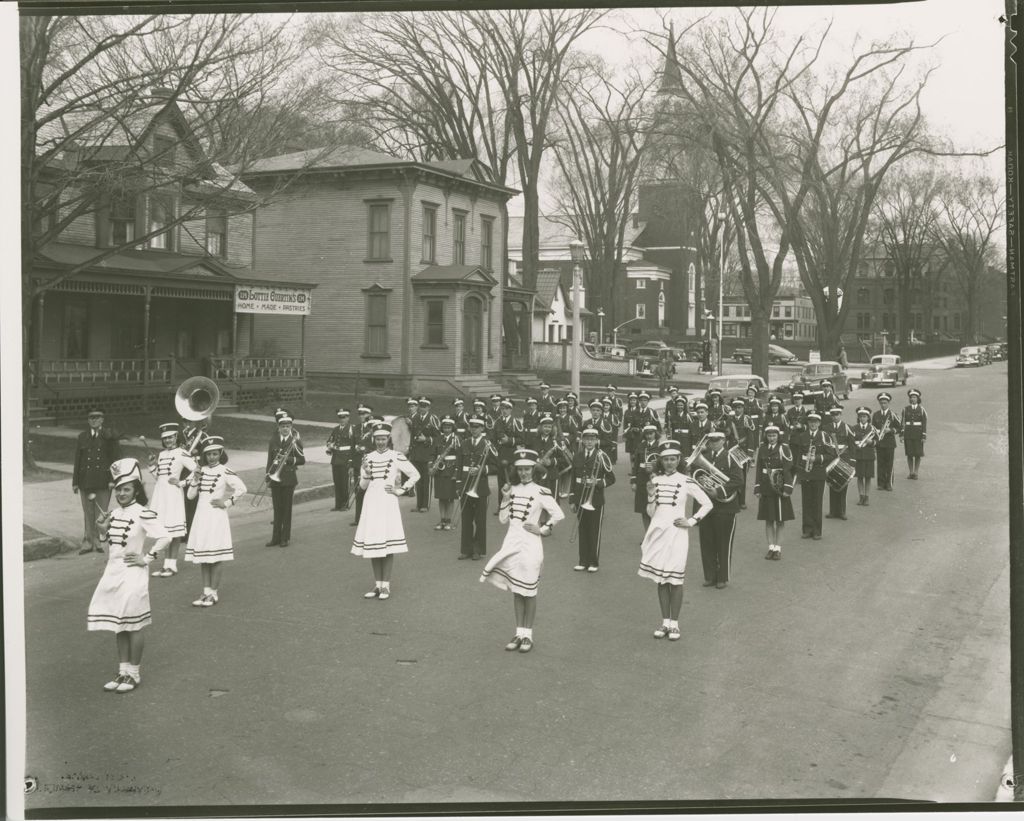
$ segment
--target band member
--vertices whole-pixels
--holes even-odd
[[[718,589],[725,588],[730,580],[735,518],[739,510],[738,496],[743,480],[743,475],[738,464],[730,456],[725,447],[726,437],[720,430],[709,433],[708,447],[703,454],[704,458],[728,479],[712,492],[704,485],[712,504],[712,509],[701,520],[699,528],[702,563],[705,578],[703,587],[714,586]]]
[[[691,435],[694,441],[694,447],[698,443],[708,434],[716,429],[715,424],[708,418],[708,407],[706,403],[702,401],[698,401],[693,406],[695,415],[691,424]]]
[[[724,406],[724,411],[718,425],[718,430],[725,434],[727,448],[744,444],[747,421],[744,417],[745,403],[743,397],[735,397],[731,402]]]
[[[178,573],[177,556],[180,543],[187,533],[183,490],[180,477],[183,473],[187,476],[196,469],[196,461],[178,445],[179,424],[175,423],[160,424],[160,433],[163,449],[158,455],[151,453],[148,458],[150,471],[155,478],[151,507],[157,514],[170,539],[162,568],[152,572],[153,577],[169,577]]]
[[[370,558],[375,584],[374,589],[364,594],[364,598],[385,600],[390,598],[390,586],[395,554],[409,552],[397,498],[412,490],[420,478],[418,470],[402,453],[389,448],[391,426],[385,422],[378,422],[372,432],[374,451],[363,458],[360,473],[360,485],[367,491],[364,503],[366,515],[360,519],[351,550],[352,555]]]
[[[744,402],[745,407],[744,411],[754,424],[756,428],[760,431],[762,425],[762,421],[765,411],[765,406],[757,399],[758,387],[756,383],[750,383],[745,391]]]
[[[783,410],[783,401],[778,397],[773,395],[767,400],[765,413],[762,420],[762,439],[764,429],[769,425],[773,425],[779,429],[779,435],[781,443],[787,443],[789,436],[788,420]]]
[[[855,471],[859,499],[857,505],[868,506],[871,480],[875,473],[876,447],[878,436],[878,432],[871,423],[872,412],[867,406],[857,407],[857,422],[851,430],[852,440],[852,451],[855,462]]]
[[[444,530],[452,530],[452,517],[455,500],[457,496],[458,464],[459,451],[461,447],[461,440],[456,433],[456,421],[449,415],[440,420],[440,434],[434,440],[432,459],[429,468],[434,487],[434,496],[438,501],[440,520],[434,529],[439,531]]]
[[[657,584],[662,623],[652,634],[657,639],[667,637],[673,641],[681,638],[678,623],[683,597],[683,589],[691,529],[698,525],[712,510],[712,503],[702,488],[690,478],[677,471],[681,455],[678,444],[672,439],[661,444],[661,474],[651,477],[648,498],[648,515],[650,523],[641,545],[641,557],[638,576],[652,580]],[[691,516],[687,512],[687,503],[692,498],[698,507]]]
[[[876,445],[877,473],[877,486],[879,490],[892,491],[894,476],[894,456],[897,443],[896,435],[904,433],[900,419],[889,407],[892,397],[888,392],[881,392],[876,397],[880,408],[872,414],[871,423],[875,429],[879,431],[879,435]]]
[[[522,422],[513,416],[513,402],[509,399],[501,399],[499,414],[494,423],[491,435],[496,446],[499,458],[498,481],[499,485],[509,483],[514,475],[514,469],[512,465],[516,448],[522,444],[524,432]]]
[[[203,594],[191,604],[198,607],[209,607],[218,603],[220,583],[224,562],[233,560],[233,545],[227,508],[234,505],[247,491],[241,479],[220,461],[225,451],[222,436],[210,436],[204,445],[199,468],[190,476],[186,491],[188,498],[198,498],[195,517],[189,532],[185,555],[185,560],[201,566]]]
[[[759,499],[757,519],[765,522],[768,550],[764,559],[781,560],[781,539],[784,523],[795,518],[791,498],[794,486],[793,469],[793,455],[788,445],[781,442],[781,429],[774,425],[767,425],[764,430],[764,442],[758,449],[755,471],[754,493]]]
[[[273,505],[273,519],[272,536],[266,546],[276,546],[287,547],[290,540],[294,492],[297,485],[297,467],[306,463],[301,437],[292,427],[292,416],[284,415],[278,418],[278,428],[268,444],[266,472],[267,483],[271,493]]]
[[[612,457],[613,463],[617,462],[617,446],[619,435],[619,427],[621,420],[621,413],[615,409],[613,402],[607,398],[602,398],[601,402],[603,410],[603,418],[611,428],[612,453],[608,454]]]
[[[461,506],[461,542],[459,559],[479,559],[486,554],[486,513],[489,491],[487,478],[489,465],[498,466],[498,453],[484,435],[485,420],[475,416],[469,420],[470,435],[462,444],[459,461],[462,477],[459,495]]]
[[[73,472],[73,493],[79,495],[83,514],[84,533],[80,555],[94,551],[102,553],[96,520],[98,508],[105,510],[109,507],[112,484],[110,474],[110,466],[121,457],[120,445],[116,436],[111,430],[104,428],[104,411],[98,407],[92,407],[87,415],[89,429],[78,434]]]
[[[536,398],[532,397],[528,397],[525,402],[526,408],[521,420],[521,424],[523,432],[523,440],[520,444],[525,444],[537,435],[539,427],[539,422],[541,415],[538,409],[538,402]]]
[[[437,417],[430,412],[431,402],[427,397],[421,395],[417,401],[417,408],[409,417],[410,444],[408,457],[421,479],[416,486],[416,497],[415,512],[427,512],[429,508],[430,488],[429,466],[434,448],[434,439],[439,433],[439,423]]]
[[[355,444],[352,458],[353,474],[361,463],[363,457],[374,449],[372,441],[372,423],[373,411],[371,407],[361,404],[357,410],[359,416],[359,420],[354,427],[353,431]],[[350,523],[351,526],[357,526],[362,510],[364,492],[358,482],[352,490],[355,495],[355,516]]]
[[[538,467],[542,475],[538,482],[548,489],[556,499],[559,498],[559,490],[560,478],[564,470],[571,466],[572,459],[564,444],[563,435],[556,432],[553,417],[545,415],[540,419],[538,435],[530,441],[530,449],[541,455],[538,462]]]
[[[358,452],[358,440],[356,430],[349,422],[350,412],[342,407],[337,412],[339,423],[331,432],[326,443],[326,449],[331,458],[332,477],[334,485],[334,504],[333,511],[347,510],[349,506],[349,493],[355,490],[350,485],[350,473],[356,469],[362,454]]]
[[[676,426],[677,406],[677,401],[680,395],[674,385],[666,401],[663,413],[663,420],[664,430],[667,437],[673,438],[672,433]]]
[[[501,405],[502,397],[497,394],[492,394],[489,398],[491,405],[485,417],[486,429],[489,436],[493,430],[494,424],[501,415]]]
[[[830,430],[826,431],[827,440],[838,458],[842,459],[847,465],[853,465],[855,460],[854,451],[854,437],[851,429],[842,419],[843,408],[839,407],[834,407],[829,410]],[[846,520],[848,482],[837,489],[836,485],[840,484],[837,478],[828,482],[828,473],[826,477],[829,488],[829,512],[825,518]]]
[[[615,429],[605,415],[605,408],[602,402],[595,399],[589,405],[591,417],[587,425],[597,430],[599,435],[599,446],[609,458],[611,464],[615,464],[617,460],[617,445]]]
[[[557,405],[558,411],[555,421],[559,433],[565,437],[568,446],[572,452],[575,452],[579,441],[579,433],[581,429],[574,416],[569,413],[568,406],[568,399],[559,399]]]
[[[468,433],[468,416],[465,411],[465,402],[460,398],[456,398],[453,402],[453,410],[451,416],[455,422],[455,428],[454,433],[461,441]]]
[[[717,424],[724,413],[725,409],[721,390],[716,387],[712,387],[706,392],[705,401],[708,406],[708,418],[713,422]]]
[[[102,686],[105,691],[123,694],[136,689],[141,682],[140,666],[144,647],[143,629],[152,623],[147,568],[155,560],[157,553],[169,545],[170,537],[155,511],[146,508],[147,499],[143,486],[141,470],[136,459],[115,460],[107,471],[112,480],[116,504],[113,510],[93,517],[97,524],[99,540],[108,543],[109,552],[105,569],[91,599],[87,613],[87,627],[89,631],[107,630],[114,632],[119,662],[119,674]],[[148,552],[144,552],[146,538],[155,540]]]
[[[651,424],[655,424],[658,429],[659,434],[663,432],[663,428],[661,420],[655,410],[648,406],[651,398],[649,393],[645,391],[641,391],[638,395],[639,407],[639,414],[637,418],[641,425],[641,429],[644,425]]]
[[[538,411],[543,414],[548,413],[553,417],[557,415],[558,410],[556,401],[550,392],[550,386],[546,383],[542,382],[539,388],[540,392],[540,396],[538,402]]]
[[[804,393],[798,390],[793,392],[791,399],[792,403],[791,407],[787,409],[785,414],[786,426],[782,433],[788,432],[788,444],[793,445],[794,439],[802,434],[806,429],[806,418],[807,412],[803,406]]]
[[[551,537],[555,525],[564,518],[564,514],[548,489],[534,482],[534,470],[539,455],[530,449],[521,449],[515,452],[514,467],[519,483],[503,486],[499,509],[499,521],[509,526],[500,549],[486,564],[480,577],[480,582],[489,581],[500,589],[512,592],[517,635],[504,647],[508,651],[529,652],[533,646],[533,626],[536,608],[536,598],[543,561],[542,537]]]
[[[825,482],[825,467],[835,455],[834,450],[827,445],[824,435],[820,429],[821,417],[813,411],[806,416],[807,428],[795,437],[791,444],[794,455],[794,463],[800,479],[801,493],[803,538],[821,539],[823,526],[823,501]]]
[[[648,423],[643,430],[643,438],[631,455],[633,469],[629,479],[631,487],[634,493],[634,512],[641,514],[645,533],[650,526],[651,518],[648,512],[648,484],[654,476],[660,472],[660,456],[662,448],[658,440],[658,432],[656,426]]]
[[[758,425],[746,413],[747,401],[741,397],[735,397],[730,404],[732,414],[726,417],[729,423],[726,427],[726,447],[731,448],[738,445],[748,457],[752,457],[757,446],[760,433]],[[749,466],[750,462],[745,462],[739,467],[741,474],[742,482],[738,491],[737,501],[740,510],[746,510],[746,489]]]
[[[583,414],[579,404],[579,397],[571,391],[566,394],[566,399],[568,403],[568,414],[574,418],[579,429],[582,430],[584,426]]]
[[[618,388],[610,384],[606,386],[606,394],[602,397],[602,404],[606,399],[611,406],[606,413],[613,421],[617,428],[621,423],[625,407],[623,401],[617,394]]]
[[[573,570],[597,572],[599,568],[599,559],[605,497],[604,489],[614,484],[615,479],[610,458],[598,447],[599,431],[589,426],[581,433],[582,445],[573,459],[571,503],[578,520],[579,561]]]
[[[819,385],[821,390],[821,394],[815,398],[815,410],[824,420],[833,407],[841,407],[839,401],[834,392],[834,386],[828,379],[821,379]]]
[[[679,443],[681,453],[688,455],[692,452],[696,440],[693,435],[694,419],[690,412],[688,401],[685,396],[679,395],[674,402],[666,406],[666,432],[669,437]],[[670,422],[668,412],[671,405],[675,406]]]
[[[917,389],[913,388],[908,391],[909,403],[903,410],[900,420],[900,424],[909,473],[908,479],[917,480],[921,459],[924,455],[924,443],[927,437],[927,414],[920,402],[921,392]]]

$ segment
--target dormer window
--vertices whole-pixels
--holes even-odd
[[[212,210],[207,212],[207,231],[206,235],[207,253],[211,256],[219,258],[225,258],[227,247],[226,243],[227,221],[226,212],[222,210]]]
[[[114,247],[130,244],[135,237],[136,206],[134,198],[118,198],[111,202],[109,213],[109,233],[108,242],[109,246]]]

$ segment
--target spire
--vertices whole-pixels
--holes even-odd
[[[659,94],[672,95],[679,94],[683,89],[682,75],[677,55],[677,44],[674,32],[674,26],[670,21],[670,26],[661,83],[659,89]]]

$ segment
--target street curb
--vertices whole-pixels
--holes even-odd
[[[42,536],[28,540],[23,543],[23,560],[27,562],[51,557],[64,553],[72,552],[75,548],[71,543],[64,539],[52,536]]]
[[[326,498],[332,498],[334,495],[334,485],[332,483],[303,488],[296,489],[293,499],[294,503],[299,503],[318,500]]]
[[[994,801],[999,802],[1014,802],[1013,768],[1013,761],[1012,754],[1003,771]]]

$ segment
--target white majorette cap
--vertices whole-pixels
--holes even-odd
[[[364,405],[360,405],[357,409],[358,414],[372,414],[372,408]]]
[[[440,420],[439,424],[442,426],[446,424],[450,424],[454,427],[456,423],[454,419],[449,416],[445,416]]]
[[[834,407],[830,408],[828,412],[833,415],[841,415],[844,410],[840,407]]]
[[[279,425],[283,423],[293,423],[293,418],[286,413],[277,418],[277,422]]]
[[[494,394],[490,396],[490,401],[494,402],[498,401],[499,403],[502,398],[499,394]]]
[[[206,441],[202,449],[203,454],[215,450],[224,450],[224,440],[222,436],[212,435]]]
[[[688,404],[688,399],[684,394],[679,394],[672,399],[678,405],[679,403]]]
[[[371,435],[375,437],[379,435],[389,436],[391,432],[391,427],[387,422],[381,421],[374,424]]]
[[[468,425],[473,426],[485,426],[485,421],[481,418],[476,416],[472,416],[468,421]]]
[[[710,431],[707,435],[708,440],[725,439],[725,432],[714,430],[716,431]]]
[[[138,481],[141,485],[142,481],[141,470],[138,461],[133,458],[122,458],[112,463],[110,467],[110,472],[115,488],[132,481]]]
[[[730,404],[733,406],[739,405],[745,407],[747,402],[741,397],[736,397],[731,400]]]
[[[628,394],[627,395],[627,399],[637,399],[639,398],[637,393],[632,391]]]
[[[780,428],[773,424],[769,424],[764,429],[764,434],[766,435],[770,433],[780,434],[781,432]]]
[[[676,455],[681,455],[681,447],[679,441],[670,439],[662,442],[659,452],[659,456]]]
[[[815,412],[812,412],[807,414],[806,418],[808,421],[813,420],[821,421],[821,415]]]
[[[578,396],[575,392],[571,391],[569,391],[566,395],[567,398],[570,398],[578,401]]]
[[[344,408],[339,408],[336,414],[339,417],[345,416],[349,416],[350,414],[348,410]]]
[[[907,392],[909,397],[915,396],[920,399],[921,397],[921,391],[915,388],[912,388]]]
[[[568,406],[568,400],[564,397],[558,400],[557,399],[556,406],[559,407],[563,406]]]
[[[649,393],[645,391],[641,391],[638,395],[638,399],[648,399],[648,401],[651,397]]]
[[[867,406],[861,406],[856,409],[856,415],[864,414],[870,417],[872,415],[872,411]]]
[[[887,392],[882,392],[877,395],[876,399],[880,401],[883,400],[888,401],[892,401],[892,396]]]
[[[536,464],[538,457],[538,453],[533,450],[522,448],[514,452],[515,461],[514,464],[515,467],[524,466],[533,466]]]
[[[481,397],[479,397],[474,399],[473,403],[474,407],[486,407],[486,401]]]
[[[673,385],[669,387],[669,393],[678,393],[679,389],[675,386]]]
[[[178,433],[180,429],[179,423],[174,422],[170,422],[168,423],[163,423],[159,425],[160,435],[161,438]]]
[[[597,429],[592,427],[587,427],[581,432],[581,436],[591,436],[598,437],[599,433]]]
[[[648,424],[642,427],[642,432],[645,433],[652,431],[657,432],[658,429],[656,425],[652,424]]]
[[[618,390],[617,387],[611,384],[606,385],[606,390],[612,391],[614,392]]]

